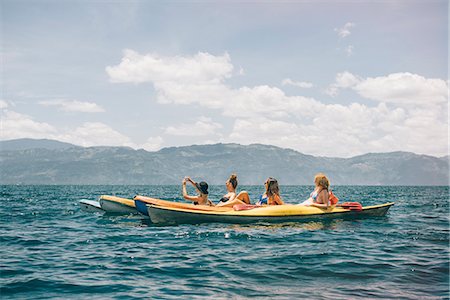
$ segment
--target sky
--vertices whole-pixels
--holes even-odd
[[[153,151],[166,147],[216,143],[265,144],[278,146],[317,156],[347,157],[376,152],[406,151],[436,156],[448,155],[448,100],[449,90],[448,67],[448,27],[449,5],[447,0],[315,1],[69,1],[1,0],[1,93],[0,97],[1,123],[0,139],[33,138],[49,138],[84,146],[125,146]]]

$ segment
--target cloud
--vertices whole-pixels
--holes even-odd
[[[382,102],[376,108],[356,103],[350,105],[323,105],[321,112],[310,122],[296,122],[263,118],[239,119],[235,120],[231,134],[225,141],[245,144],[260,143],[275,145],[280,147],[296,149],[301,152],[315,155],[328,156],[349,157],[370,152],[409,151],[417,153],[434,153],[438,155],[444,155],[447,151],[446,139],[447,135],[447,121],[445,112],[436,110],[422,109],[409,110],[401,108],[392,109]]]
[[[0,105],[5,108],[2,112],[0,120],[0,140],[6,140],[22,138],[33,138],[37,139],[42,138],[58,140],[85,147],[96,146],[126,146],[137,149],[142,148],[148,151],[154,151],[159,150],[162,146],[164,141],[161,136],[151,137],[143,144],[137,144],[131,141],[129,137],[117,131],[105,124],[100,122],[86,122],[75,128],[56,128],[48,123],[35,121],[32,117],[27,115],[8,110],[3,106],[7,101],[0,100]]]
[[[168,104],[198,105],[207,108],[217,110],[223,115],[231,119],[234,124],[229,135],[217,134],[222,125],[204,117],[192,123],[183,123],[167,127],[162,133],[171,136],[200,136],[205,141],[214,139],[214,135],[224,142],[255,143],[266,143],[295,149],[302,152],[315,155],[338,156],[349,156],[370,152],[383,152],[400,150],[442,155],[447,153],[447,131],[446,101],[448,86],[445,81],[438,79],[428,79],[416,74],[404,73],[396,73],[373,78],[364,78],[349,72],[338,73],[335,82],[329,86],[326,93],[335,96],[343,89],[352,90],[360,96],[377,101],[373,107],[358,103],[353,103],[346,105],[326,104],[313,98],[286,95],[281,89],[266,85],[232,88],[226,84],[226,79],[233,75],[230,56],[214,56],[204,53],[192,56],[168,58],[162,58],[154,54],[140,55],[132,51],[132,55],[126,54],[119,65],[106,68],[112,82],[152,83],[155,88],[158,102]],[[410,106],[417,103],[429,103],[430,105]],[[194,66],[194,71],[187,70],[185,66]],[[293,80],[285,80],[284,84],[292,84]],[[213,66],[207,67],[208,62]]]
[[[339,89],[349,88],[353,87],[363,80],[357,76],[356,76],[349,72],[345,71],[346,72],[338,73],[336,76],[335,83],[331,84],[325,91],[325,93],[333,97],[337,96],[339,93]]]
[[[230,56],[226,53],[221,56],[216,56],[206,53],[201,52],[193,56],[187,57],[176,56],[174,57],[165,57],[154,54],[141,55],[134,51],[128,49],[124,51],[124,57],[119,65],[111,67],[106,67],[106,71],[112,82],[130,82],[134,83],[153,82],[157,85],[167,82],[177,82],[201,84],[207,84],[216,83],[232,76],[233,66],[230,62]]]
[[[353,73],[348,72],[344,72],[342,73],[338,73],[336,77],[336,86],[340,88],[349,88],[354,86],[360,82],[361,82],[361,78],[352,74]]]
[[[283,86],[288,85],[290,85],[302,88],[312,88],[314,85],[312,83],[306,82],[297,82],[292,80],[288,78],[287,78],[283,80],[282,83]]]
[[[161,57],[155,54],[141,55],[131,50],[124,51],[124,57],[119,65],[105,68],[112,82],[126,82],[137,83],[148,82],[154,85],[159,103],[170,104],[195,104],[214,109],[220,109],[225,116],[234,117],[249,117],[269,112],[273,117],[284,117],[290,111],[311,111],[311,108],[305,109],[305,105],[314,105],[313,100],[305,97],[287,97],[282,90],[264,85],[252,87],[244,87],[233,89],[225,84],[225,79],[231,77],[233,68],[228,54],[221,56],[215,56],[205,53],[184,57]],[[176,132],[171,128],[170,132]]]
[[[340,36],[338,37],[344,38],[350,35],[351,33],[350,29],[356,26],[355,25],[355,24],[351,22],[347,22],[343,27],[339,28],[334,28],[334,31]]]
[[[161,149],[164,142],[163,138],[160,136],[155,136],[157,137],[152,137],[148,138],[146,142],[142,145],[138,147],[144,149],[148,151],[157,151]]]
[[[164,57],[154,54],[141,55],[132,50],[125,50],[123,59],[119,65],[106,67],[106,71],[112,82],[121,83],[135,83],[152,82],[157,92],[157,99],[159,103],[169,103],[186,104],[199,103],[204,106],[211,108],[217,108],[222,107],[226,100],[229,89],[223,83],[225,79],[231,77],[233,69],[229,56],[226,52],[223,56],[214,56],[210,54],[201,52],[193,56],[181,57],[182,56],[168,57]]]
[[[6,110],[2,112],[0,123],[0,139],[4,140],[22,138],[46,138],[54,135],[57,131],[54,127],[47,123],[34,121],[30,116],[23,114],[18,113],[13,111]]]
[[[58,134],[55,138],[59,140],[67,142],[86,147],[95,146],[124,146],[135,147],[128,137],[124,135],[113,129],[107,125],[100,122],[86,122],[81,125],[73,130],[67,130],[66,133]]]
[[[362,97],[384,103],[394,103],[398,105],[413,104],[427,105],[431,103],[445,103],[448,99],[448,83],[441,79],[428,79],[420,75],[408,73],[395,73],[383,76],[373,78],[369,77],[364,79],[349,72],[337,73],[336,82],[332,84],[327,88],[326,93],[332,96],[336,96],[340,89],[351,89],[355,91]]]
[[[406,73],[395,73],[387,76],[383,76],[372,78],[368,78],[362,81],[352,88],[360,94],[360,95],[366,98],[382,102],[402,104],[408,104],[412,103],[419,104],[442,103],[447,102],[448,98],[448,85],[443,79],[428,79],[416,74]]]
[[[354,53],[354,46],[352,45],[350,45],[345,48],[345,52],[346,52],[348,57],[352,56]]]
[[[190,124],[183,123],[176,126],[170,126],[165,129],[165,133],[170,135],[179,136],[205,136],[212,135],[216,134],[216,130],[223,127],[221,124],[214,122],[209,118],[205,117],[201,117],[199,120],[194,123]]]
[[[8,108],[8,103],[6,101],[2,100],[0,100],[0,109],[4,109]]]
[[[45,101],[40,101],[39,104],[45,106],[55,106],[59,108],[60,110],[70,112],[82,112],[89,113],[104,112],[104,109],[97,104],[92,102],[85,102],[74,100],[49,100]]]
[[[261,143],[275,145],[279,145],[286,144],[282,142],[285,138],[290,138],[300,132],[300,128],[297,124],[278,120],[269,120],[259,117],[248,119],[239,119],[235,121],[232,132],[229,137],[230,141],[237,141],[244,144],[257,143]]]
[[[1,114],[0,127],[0,139],[5,140],[23,138],[42,138],[53,139],[70,143],[82,146],[124,146],[135,147],[136,145],[132,143],[128,137],[116,131],[105,124],[97,122],[87,122],[76,128],[57,128],[45,122],[40,122],[36,121],[30,116],[5,109]]]
[[[275,87],[263,86],[258,86],[251,88],[247,87],[243,87],[235,91],[229,99],[227,104],[223,108],[223,115],[236,118],[250,118],[263,115],[273,119],[279,119],[291,117],[297,118],[306,117],[312,117],[319,112],[323,104],[311,98],[300,96],[288,96],[281,90]]]

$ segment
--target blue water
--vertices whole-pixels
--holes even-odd
[[[396,201],[387,216],[360,220],[339,220],[304,223],[242,225],[213,224],[170,226],[153,226],[145,217],[104,215],[82,211],[77,203],[81,199],[95,199],[102,194],[111,194],[123,197],[131,197],[137,194],[149,195],[165,199],[180,200],[180,186],[1,186],[0,213],[1,249],[0,270],[1,299],[43,299],[47,298],[90,299],[112,298],[117,299],[149,298],[170,299],[224,299],[249,297],[279,299],[313,298],[326,299],[373,298],[420,299],[444,299],[449,297],[449,187],[335,187],[334,191],[343,201],[359,201],[366,205]],[[312,187],[298,186],[284,186],[281,191],[285,201],[291,204],[307,197]],[[223,186],[212,186],[210,199],[218,199],[224,191]],[[246,187],[253,200],[261,191],[261,187]]]

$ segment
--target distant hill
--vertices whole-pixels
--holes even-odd
[[[23,139],[19,139],[4,141],[0,141],[0,150],[5,151],[15,150],[38,149],[47,149],[51,150],[58,149],[65,149],[73,147],[78,147],[72,144],[61,142],[53,140],[45,139],[33,139],[25,138]]]
[[[441,158],[405,152],[379,153],[372,153],[350,158],[329,158],[306,155],[293,150],[272,146],[255,144],[246,146],[235,144],[198,145],[166,148],[153,152],[122,147],[91,147],[85,148],[54,141],[45,141],[46,147],[34,147],[18,149],[8,149],[0,141],[0,183],[7,184],[179,184],[184,176],[188,175],[197,180],[205,180],[211,184],[223,184],[231,172],[236,172],[241,184],[254,184],[261,185],[268,176],[276,177],[281,184],[310,185],[316,172],[324,172],[329,176],[332,184],[339,185],[449,185],[449,161]],[[65,146],[59,148],[50,145]]]

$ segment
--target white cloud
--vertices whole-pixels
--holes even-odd
[[[106,71],[110,77],[112,82],[131,82],[135,83],[150,82],[154,82],[155,85],[166,82],[201,83],[215,83],[231,76],[233,70],[233,66],[230,62],[230,56],[226,53],[221,56],[216,56],[206,53],[201,52],[194,56],[188,57],[174,56],[176,57],[164,57],[154,54],[141,55],[134,51],[128,49],[124,51],[124,57],[119,65],[111,67],[106,67]]]
[[[81,125],[73,130],[68,130],[64,133],[59,133],[55,138],[59,140],[67,142],[86,147],[93,146],[126,146],[133,147],[135,146],[128,137],[124,135],[113,129],[107,125],[100,122],[86,122]]]
[[[47,123],[34,121],[30,116],[22,114],[12,111],[5,110],[1,115],[0,126],[0,139],[4,140],[22,138],[45,138],[53,136],[57,131],[54,127]]]
[[[194,123],[190,124],[185,123],[174,126],[170,126],[165,129],[165,133],[170,135],[179,136],[205,136],[212,135],[216,134],[216,130],[223,127],[220,123],[213,122],[210,118],[202,117]]]
[[[345,71],[346,72],[338,73],[336,77],[335,83],[331,84],[325,91],[325,93],[333,97],[338,95],[339,93],[339,89],[347,88],[351,88],[358,84],[358,83],[362,81],[362,79],[357,76],[356,76],[349,72]]]
[[[437,155],[443,155],[447,153],[447,123],[445,113],[426,109],[419,109],[412,111],[400,108],[390,109],[387,105],[382,103],[375,107],[368,107],[361,104],[354,103],[348,106],[338,105],[324,105],[320,113],[310,122],[299,122],[279,120],[273,120],[265,118],[236,119],[231,135],[224,141],[246,144],[255,143],[262,143],[295,149],[301,152],[315,155],[348,157],[369,152],[408,151],[419,153],[431,153]]]
[[[355,24],[351,22],[347,22],[343,27],[339,28],[334,28],[334,31],[340,36],[338,37],[344,38],[350,35],[351,33],[350,29],[353,27],[355,27]]]
[[[341,73],[338,73],[336,77],[336,86],[340,88],[349,88],[354,86],[360,82],[362,80],[359,77],[354,75],[349,72],[345,72]]]
[[[308,117],[314,116],[320,109],[322,104],[314,99],[300,96],[288,96],[281,90],[275,87],[263,86],[258,86],[251,88],[247,87],[243,87],[237,90],[234,90],[223,107],[223,115],[236,118],[246,118],[255,117],[263,115],[269,118],[279,119],[288,117],[289,115],[297,117],[303,116]]]
[[[314,85],[312,83],[306,82],[298,82],[294,81],[289,78],[287,78],[282,81],[282,85],[289,85],[296,86],[302,88],[312,88]]]
[[[389,103],[394,103],[398,105],[411,104],[418,104],[427,105],[431,103],[445,103],[448,99],[448,84],[443,79],[428,79],[420,75],[408,73],[395,73],[384,76],[363,79],[348,72],[343,72],[336,75],[336,82],[330,85],[326,91],[326,93],[332,96],[338,95],[339,89],[351,88],[363,97],[380,102]]]
[[[448,87],[445,81],[438,79],[428,79],[418,75],[407,73],[399,73],[373,78],[363,78],[348,72],[337,73],[336,80],[326,92],[334,96],[342,89],[351,89],[363,97],[381,102],[375,107],[354,103],[347,105],[325,104],[315,99],[299,96],[288,96],[281,89],[264,85],[249,87],[232,88],[225,83],[226,79],[232,75],[233,68],[228,55],[216,57],[203,53],[189,57],[161,58],[155,54],[140,55],[133,52],[126,54],[119,65],[106,68],[112,81],[129,82],[150,82],[155,86],[158,102],[169,104],[193,104],[220,111],[224,115],[234,120],[234,127],[229,136],[216,134],[221,125],[209,119],[200,119],[190,124],[184,123],[167,127],[163,134],[178,136],[200,136],[205,140],[213,140],[218,137],[224,142],[255,143],[264,143],[287,147],[315,155],[348,156],[369,152],[380,152],[400,150],[442,155],[447,153],[447,120],[445,103]],[[421,103],[425,98],[431,105],[417,107],[415,111],[409,103]],[[186,66],[193,66],[192,76]],[[286,85],[294,82],[285,80]],[[206,66],[210,61],[213,66]]]
[[[129,138],[106,125],[98,122],[87,122],[76,128],[56,128],[48,123],[35,121],[32,117],[27,115],[8,110],[2,112],[0,123],[0,139],[5,140],[23,138],[42,138],[53,139],[70,143],[82,146],[125,146],[136,147]]]
[[[171,81],[167,81],[165,82],[154,83],[157,94],[157,99],[159,103],[168,104],[172,103],[179,104],[198,104],[210,108],[220,108],[226,105],[228,99],[232,96],[231,91],[228,87],[221,83],[214,82],[196,83],[191,83]]]
[[[345,52],[346,52],[348,57],[352,56],[354,53],[354,46],[352,45],[350,45],[346,47]]]
[[[5,109],[1,114],[0,123],[0,140],[6,140],[22,138],[33,138],[38,139],[42,138],[51,139],[62,141],[85,147],[96,146],[127,146],[137,149],[142,148],[148,151],[155,151],[160,149],[164,141],[161,136],[151,137],[142,145],[133,143],[128,137],[117,131],[105,124],[98,122],[87,122],[75,128],[56,128],[48,123],[36,121],[30,116]],[[0,104],[6,103],[6,101],[0,100]]]
[[[248,119],[237,119],[234,124],[233,130],[229,137],[230,141],[237,141],[244,144],[257,143],[276,145],[284,144],[280,142],[288,137],[293,137],[297,132],[299,133],[300,129],[297,124],[278,120],[272,120],[259,117]]]
[[[59,100],[54,100],[40,101],[39,104],[45,106],[54,106],[59,107],[60,110],[70,112],[83,112],[87,113],[104,112],[103,108],[97,104],[92,102],[85,102],[74,100],[65,100],[57,99]]]
[[[112,82],[128,82],[135,83],[152,82],[157,92],[157,98],[159,103],[167,103],[188,104],[197,103],[210,108],[221,108],[226,101],[230,89],[223,84],[224,80],[232,76],[233,66],[230,62],[230,56],[226,53],[221,56],[214,56],[210,54],[201,52],[193,56],[183,57],[179,56],[173,57],[163,57],[153,54],[141,55],[132,50],[125,50],[123,59],[119,65],[105,68]]]
[[[138,147],[148,151],[157,151],[161,149],[164,142],[163,138],[160,136],[155,136],[157,137],[152,137],[148,138],[146,142],[142,145]]]
[[[339,88],[334,84],[332,84],[324,90],[324,93],[332,97],[334,97],[338,95],[339,93]]]
[[[366,98],[382,102],[402,104],[414,103],[417,104],[442,103],[447,102],[448,98],[448,87],[446,82],[441,79],[428,79],[416,74],[406,73],[395,73],[387,76],[368,78],[362,81],[352,88],[360,94],[360,95]]]
[[[8,108],[8,103],[5,101],[0,99],[0,109],[4,109]]]
[[[113,82],[130,82],[135,83],[150,82],[154,84],[157,95],[158,102],[166,104],[172,103],[177,104],[197,104],[208,108],[221,109],[223,114],[230,117],[248,117],[270,112],[272,117],[284,117],[290,111],[311,111],[310,104],[314,107],[316,102],[311,99],[303,97],[287,97],[281,89],[263,85],[250,88],[244,87],[235,90],[225,84],[225,79],[231,76],[233,68],[228,54],[216,57],[206,53],[202,53],[189,57],[162,58],[154,54],[140,55],[132,50],[127,50],[124,57],[119,65],[105,68]],[[172,134],[177,131],[175,127],[169,130]]]

